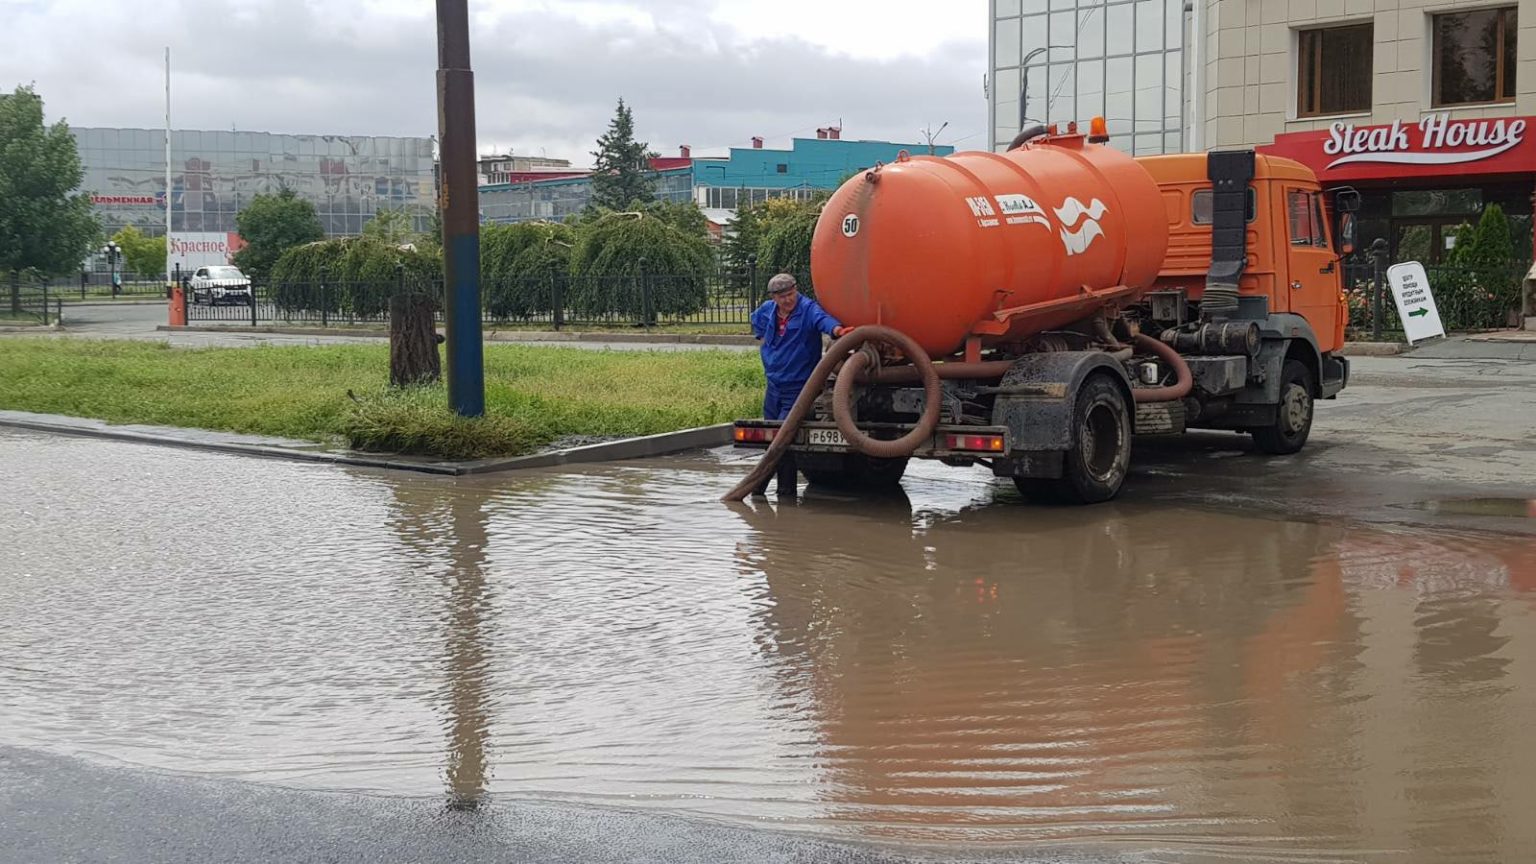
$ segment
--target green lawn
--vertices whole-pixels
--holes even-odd
[[[172,349],[161,343],[11,338],[0,342],[0,408],[98,418],[111,422],[191,427],[347,443],[354,448],[458,458],[523,454],[561,435],[623,436],[653,434],[760,414],[763,375],[755,353],[722,351],[614,352],[537,346],[491,345],[485,346],[487,418],[468,422],[449,414],[442,385],[398,393],[387,389],[388,346],[376,345]]]

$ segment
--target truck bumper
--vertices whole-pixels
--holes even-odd
[[[1011,438],[1006,426],[940,425],[913,453],[913,457],[931,459],[969,459],[1007,456],[1011,449]],[[833,453],[857,452],[848,443],[835,423],[830,421],[807,421],[802,423],[790,448],[794,451]],[[733,436],[736,447],[746,449],[767,449],[782,425],[779,421],[759,420],[737,420],[733,425]],[[873,438],[891,440],[904,436],[914,428],[913,424],[868,423],[859,425],[860,430]]]

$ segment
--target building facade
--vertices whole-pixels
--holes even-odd
[[[1498,204],[1513,220],[1518,255],[1530,257],[1532,198],[1536,185],[1536,51],[1536,0],[1503,3],[1472,0],[1308,0],[1303,2],[1203,0],[1200,137],[1207,148],[1253,147],[1309,164],[1326,186],[1353,186],[1362,192],[1361,241],[1386,240],[1394,260],[1439,261],[1454,243],[1454,227],[1476,219],[1489,204]]]
[[[578,176],[589,172],[583,169],[572,169],[569,159],[505,155],[480,156],[478,160],[478,185],[499,184],[518,182],[546,177]]]
[[[1003,150],[1027,122],[1063,123],[1105,116],[1113,146],[1137,155],[1182,152],[1186,146],[1186,44],[1192,17],[1186,13],[1186,0],[991,0],[987,91],[993,150]],[[1273,5],[1285,5],[1286,0],[1268,0]]]
[[[727,224],[738,207],[776,197],[807,197],[819,190],[835,189],[845,177],[881,162],[893,161],[903,149],[913,154],[928,153],[927,145],[842,139],[838,129],[823,129],[817,138],[795,138],[788,149],[765,148],[761,138],[753,139],[753,147],[731,148],[726,157],[693,157],[689,155],[653,158],[651,177],[658,200],[697,203],[717,226]],[[590,177],[580,176],[481,186],[480,204],[483,221],[510,222],[538,219],[558,221],[585,210],[592,198]],[[934,156],[953,153],[951,146],[934,146]]]
[[[314,204],[328,236],[356,235],[379,208],[404,209],[413,214],[417,230],[428,230],[435,201],[434,142],[429,138],[278,134],[259,132],[172,130],[171,137],[172,232],[227,233],[236,231],[235,216],[256,195],[289,189]],[[163,129],[72,128],[85,173],[81,188],[89,193],[106,235],[130,224],[155,237],[164,234],[165,148]]]

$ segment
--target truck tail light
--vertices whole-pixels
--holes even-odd
[[[738,443],[771,443],[775,437],[778,428],[738,426],[734,428],[734,440]]]
[[[944,434],[944,449],[952,451],[973,451],[993,453],[1004,453],[1004,436],[991,434],[976,435],[958,434]]]

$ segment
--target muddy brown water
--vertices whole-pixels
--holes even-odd
[[[714,500],[746,470],[711,457],[450,481],[0,431],[0,742],[138,766],[297,787],[477,801],[558,800],[668,811],[862,839],[991,849],[1061,841],[1156,853],[1156,860],[1526,861],[1536,848],[1536,542],[1518,537],[1125,503],[1083,510],[1030,507],[983,475],[917,467],[895,500],[814,495],[796,506],[725,507]]]

